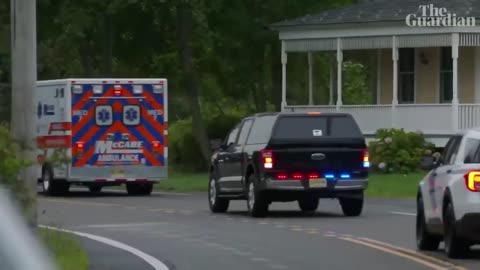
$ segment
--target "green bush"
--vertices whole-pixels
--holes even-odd
[[[18,179],[18,174],[22,169],[31,165],[31,162],[24,160],[17,159],[17,153],[21,150],[19,142],[12,138],[7,124],[0,124],[0,183],[4,186],[12,191],[13,195],[19,202],[24,209],[28,208],[31,202],[31,198],[28,197],[27,186],[26,188],[25,182]]]
[[[205,170],[207,165],[202,157],[199,145],[197,143],[194,136],[195,135],[192,131],[192,118],[179,120],[169,125],[169,163],[170,165],[184,170],[197,171]],[[229,113],[227,114],[218,114],[205,118],[208,135],[211,140],[216,139],[224,139],[227,134],[240,119],[243,115],[236,113]]]
[[[404,174],[417,171],[422,157],[426,155],[431,155],[434,145],[427,142],[422,134],[415,132],[406,132],[402,129],[379,129],[376,133],[376,140],[369,143],[369,152],[372,169],[380,172],[389,173],[404,173]]]

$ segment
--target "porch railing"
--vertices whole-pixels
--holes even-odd
[[[421,131],[425,134],[438,135],[449,135],[454,133],[453,112],[453,106],[450,104],[403,104],[393,107],[390,105],[346,105],[340,106],[339,112],[350,113],[356,120],[365,135],[371,135],[381,128],[390,128],[392,127],[403,128],[408,131]],[[458,119],[457,123],[459,131],[475,127],[480,127],[480,104],[460,104],[458,108]],[[328,105],[303,105],[301,106],[286,106],[285,111],[304,112],[310,111],[333,112],[337,112],[336,106]]]

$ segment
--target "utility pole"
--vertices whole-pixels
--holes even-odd
[[[24,144],[29,147],[20,150],[19,158],[33,162],[36,160],[35,151],[35,129],[36,131],[35,118],[34,92],[36,85],[37,76],[36,31],[36,0],[11,0],[11,33],[12,65],[12,106],[11,131],[13,138],[20,140]],[[37,222],[36,192],[37,184],[36,169],[32,166],[21,171],[19,177],[19,181],[24,181],[28,191],[28,195],[32,205],[27,210],[28,220],[32,225],[36,226]]]

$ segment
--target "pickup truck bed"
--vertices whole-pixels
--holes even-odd
[[[317,210],[320,198],[338,198],[346,216],[360,216],[363,206],[363,191],[367,188],[369,163],[365,140],[352,115],[336,113],[321,114],[315,113],[275,113],[273,114],[258,114],[244,119],[233,129],[219,150],[215,152],[212,158],[209,192],[210,209],[214,212],[222,212],[228,209],[229,199],[246,199],[249,211],[252,216],[265,216],[271,203],[277,201],[298,201],[300,209],[309,212]]]

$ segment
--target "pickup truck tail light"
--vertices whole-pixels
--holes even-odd
[[[304,174],[298,172],[296,173],[278,173],[274,174],[274,179],[277,180],[301,180],[305,178],[312,179],[316,179],[321,178],[320,174],[316,173],[312,173]]]
[[[362,155],[362,160],[364,169],[365,168],[369,168],[370,166],[369,157],[368,150],[364,149]]]
[[[466,188],[470,191],[475,192],[480,192],[480,171],[469,171],[464,175]]]
[[[273,157],[273,153],[271,150],[267,150],[265,149],[260,151],[260,157],[264,168],[267,169],[272,169],[273,167],[273,161],[274,163]]]

